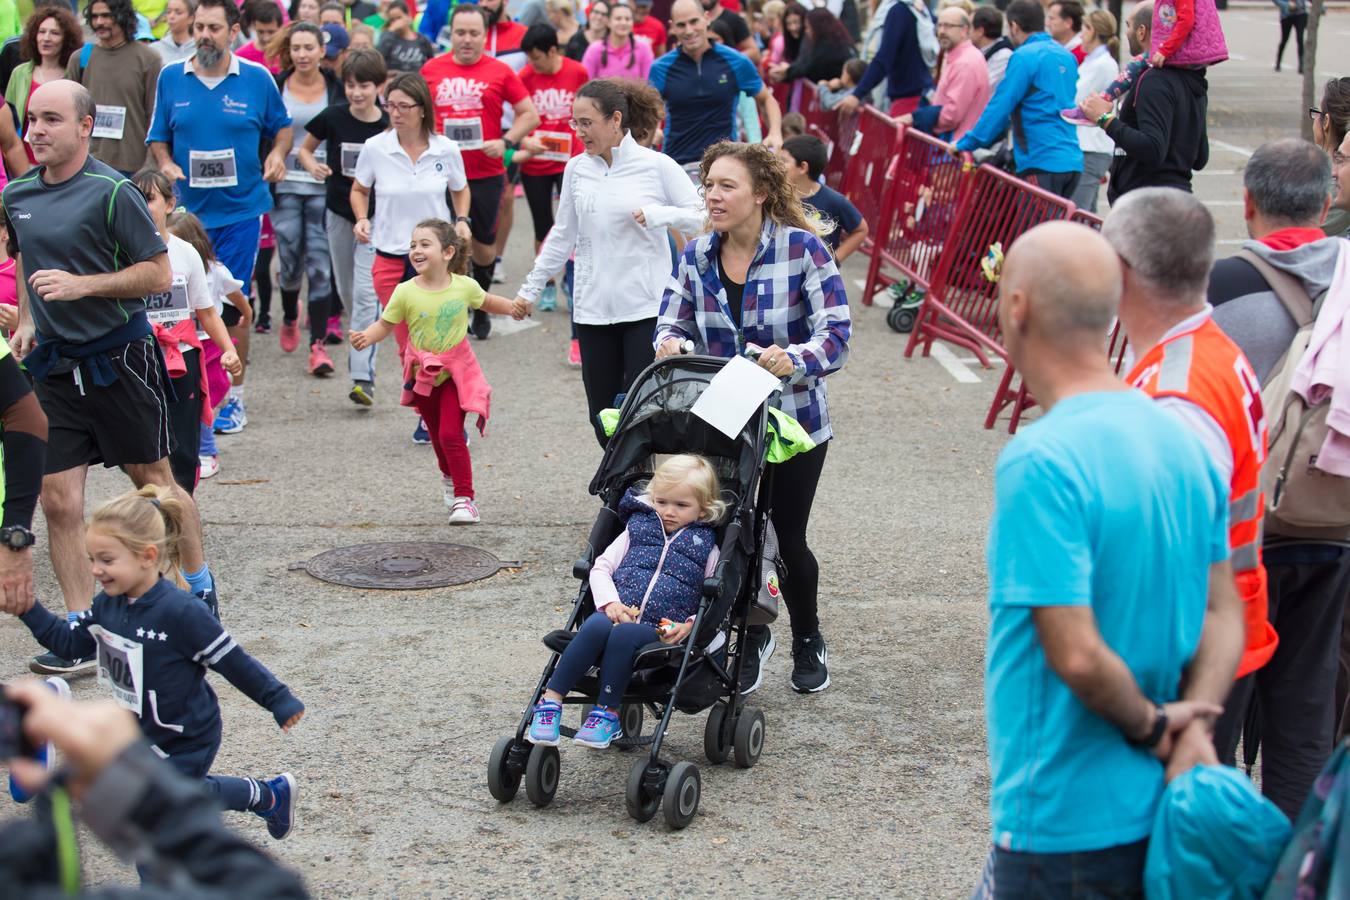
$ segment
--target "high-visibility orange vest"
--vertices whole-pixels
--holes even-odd
[[[1126,381],[1153,397],[1178,397],[1197,405],[1213,418],[1227,437],[1233,457],[1229,513],[1230,558],[1244,606],[1247,642],[1236,676],[1241,677],[1263,666],[1273,655],[1278,639],[1268,617],[1267,578],[1261,555],[1261,528],[1264,500],[1260,487],[1260,473],[1267,451],[1267,429],[1258,380],[1243,352],[1208,316],[1200,325],[1165,339],[1140,358]]]

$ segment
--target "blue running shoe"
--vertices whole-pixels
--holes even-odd
[[[607,749],[614,739],[622,735],[622,729],[616,713],[595,706],[591,711],[582,727],[577,733],[574,739],[577,744],[597,749]]]
[[[551,281],[545,287],[537,303],[537,309],[540,311],[555,311],[557,304],[557,288]]]
[[[282,840],[290,833],[296,822],[296,805],[298,797],[298,790],[295,779],[288,771],[265,782],[273,796],[273,806],[266,812],[259,811],[255,813],[265,820],[269,834],[276,840]]]
[[[238,397],[230,397],[218,413],[213,423],[213,431],[218,434],[234,434],[242,431],[248,422],[247,415],[242,400]]]
[[[50,772],[55,764],[55,748],[50,742],[46,742],[37,751],[36,760]],[[66,680],[53,676],[46,679],[45,683],[60,697],[64,700],[70,700],[71,692]],[[19,803],[29,803],[35,795],[27,792],[11,776],[9,778],[9,790],[12,798]]]
[[[421,445],[429,445],[431,442],[430,436],[425,426],[424,420],[419,417],[417,424],[413,433],[412,440],[414,444]]]
[[[532,722],[528,734],[529,741],[537,745],[556,746],[560,745],[560,729],[562,705],[554,701],[542,700],[535,706]]]

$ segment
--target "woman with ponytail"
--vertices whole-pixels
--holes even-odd
[[[628,6],[615,5],[609,15],[609,30],[606,40],[596,42],[587,47],[582,62],[592,79],[616,77],[646,80],[654,58],[650,44],[636,39],[633,29],[634,23],[632,11]]]
[[[1120,72],[1116,17],[1104,9],[1094,9],[1085,16],[1081,31],[1082,47],[1087,55],[1079,67],[1075,103],[1082,102],[1085,98],[1102,93],[1119,77]],[[1110,167],[1116,145],[1101,128],[1079,128],[1078,137],[1084,158],[1084,169],[1071,200],[1080,208],[1095,213],[1101,184]]]

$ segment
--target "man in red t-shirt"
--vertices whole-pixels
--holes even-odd
[[[523,138],[539,124],[539,118],[525,88],[514,71],[504,63],[484,53],[490,14],[479,4],[461,4],[454,7],[450,19],[452,50],[427,62],[420,70],[431,91],[439,131],[458,144],[463,156],[471,196],[472,276],[486,290],[490,290],[500,201],[504,189],[506,168]],[[485,339],[490,329],[490,319],[476,311],[472,329],[476,338]],[[515,119],[505,134],[502,129],[502,113],[508,103],[514,111]]]
[[[576,91],[590,79],[586,67],[562,54],[555,29],[547,24],[536,24],[529,29],[521,46],[529,61],[518,73],[542,121],[537,129],[522,141],[522,152],[529,155],[519,163],[521,184],[533,221],[536,252],[553,225],[553,198],[555,190],[560,191],[567,160],[582,153],[582,146],[570,124]],[[555,308],[557,289],[551,282],[540,297],[539,308],[545,310]]]
[[[633,32],[638,40],[644,40],[650,43],[654,58],[663,55],[668,49],[668,37],[666,28],[651,12],[654,0],[634,0],[633,5],[634,21]]]
[[[484,51],[487,55],[500,59],[514,70],[518,70],[525,62],[521,45],[527,30],[525,26],[509,18],[505,12],[505,0],[479,0],[478,4],[486,16],[487,28]]]

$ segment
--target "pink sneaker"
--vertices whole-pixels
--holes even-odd
[[[1066,109],[1060,111],[1061,118],[1073,125],[1080,127],[1095,127],[1096,123],[1085,116],[1079,108],[1074,107]]]
[[[478,524],[480,520],[480,514],[473,500],[465,497],[455,497],[453,503],[449,517],[449,525],[465,525]]]
[[[582,364],[581,353],[578,340],[572,339],[570,343],[567,361],[568,365],[573,368],[580,368]]]
[[[293,352],[297,349],[300,338],[300,333],[298,323],[283,323],[281,327],[279,337],[281,349],[287,353]]]
[[[342,326],[341,316],[332,316],[327,320],[326,330],[325,343],[329,345],[339,345],[345,342]]]
[[[322,341],[316,341],[310,346],[309,363],[309,373],[317,377],[323,377],[331,374],[334,370],[333,364],[325,349]]]

